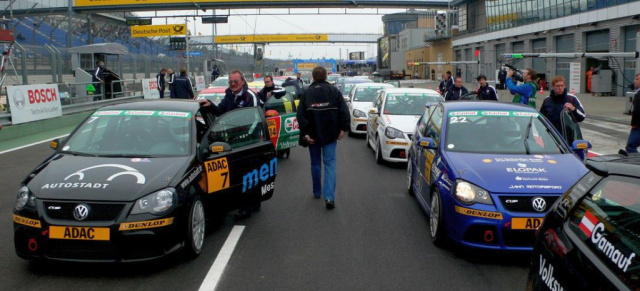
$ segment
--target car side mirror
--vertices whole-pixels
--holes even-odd
[[[575,154],[580,160],[584,162],[588,157],[588,150],[592,148],[592,146],[588,141],[584,140],[576,140],[572,143],[571,147]]]
[[[369,110],[369,114],[378,114],[378,109],[376,108],[372,108]]]
[[[350,102],[350,97],[344,97],[345,102]]]
[[[50,142],[50,147],[54,150],[58,150],[59,147],[61,143],[60,139],[55,139]]]
[[[233,149],[232,148],[228,143],[222,142],[215,142],[209,146],[208,150],[210,154],[217,154],[231,151]]]
[[[437,149],[437,145],[433,139],[434,138],[423,137],[418,140],[418,142],[419,146],[424,149]]]

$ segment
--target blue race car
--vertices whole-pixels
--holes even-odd
[[[571,148],[545,118],[533,108],[509,103],[466,101],[427,104],[427,109],[418,122],[411,139],[407,169],[408,192],[416,196],[419,203],[429,216],[431,237],[434,244],[440,245],[449,239],[463,246],[477,248],[519,251],[531,251],[535,240],[535,232],[549,208],[564,192],[588,171],[576,153],[582,155],[591,145],[583,140],[575,140]]]

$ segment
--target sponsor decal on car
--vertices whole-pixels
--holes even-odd
[[[106,241],[110,240],[110,235],[109,228],[85,227],[78,227],[56,226],[49,226],[49,238],[52,239],[84,240],[99,240]]]
[[[135,110],[112,110],[110,111],[97,111],[91,115],[94,116],[153,116],[172,117],[187,118],[191,118],[191,112],[169,111],[157,111]]]
[[[226,156],[215,160],[205,161],[205,167],[207,175],[207,192],[211,193],[225,189],[230,188],[230,171]]]
[[[455,211],[458,213],[465,215],[479,217],[485,218],[492,219],[502,220],[503,218],[502,214],[498,212],[494,212],[484,211],[466,208],[458,206],[455,206]]]
[[[555,268],[549,261],[548,265],[545,258],[541,254],[540,256],[539,275],[544,283],[550,290],[555,291],[561,291],[565,289],[563,288],[554,276],[554,272]]]
[[[288,133],[294,132],[298,132],[299,130],[299,125],[296,117],[290,117],[285,119],[285,131]]]
[[[510,167],[505,169],[510,173],[523,174],[532,174],[547,173],[546,169],[538,167],[534,168],[530,167],[520,167],[516,168],[514,167]]]
[[[366,122],[367,120],[368,119],[360,118],[355,118],[354,120],[358,122]]]
[[[547,181],[550,180],[546,177],[531,177],[521,176],[517,176],[516,175],[515,180],[520,181]]]
[[[258,185],[259,181],[265,182],[270,178],[276,175],[277,169],[277,158],[274,158],[268,163],[263,164],[258,168],[251,171],[243,176],[243,187],[242,192],[244,193],[254,187]]]
[[[517,229],[532,230],[537,229],[540,225],[543,219],[544,218],[512,218],[511,221],[511,228],[513,229]]]
[[[386,144],[389,145],[396,145],[405,146],[410,144],[406,142],[404,142],[388,141],[386,141]]]
[[[20,216],[14,214],[13,217],[13,221],[16,223],[32,227],[37,228],[41,228],[41,224],[39,220],[31,219]]]
[[[542,163],[545,161],[541,158],[495,158],[493,159],[497,162],[506,162],[525,163],[529,162],[534,163]]]
[[[174,220],[173,216],[172,218],[161,219],[144,221],[132,222],[121,223],[119,229],[120,231],[131,230],[145,229],[161,227],[167,226],[172,224]]]
[[[85,178],[85,173],[93,169],[100,168],[115,168],[123,170],[112,175],[105,180],[109,182],[120,176],[130,175],[136,178],[136,184],[144,184],[146,180],[145,176],[136,169],[125,165],[115,164],[103,164],[82,169],[67,176],[64,181],[68,180],[75,176],[77,177],[77,180],[81,181]],[[58,182],[56,183],[48,183],[43,185],[41,189],[69,188],[73,189],[78,188],[105,189],[109,186],[109,183],[88,182]]]
[[[632,252],[628,255],[623,254],[620,250],[607,239],[607,235],[605,232],[605,225],[597,219],[590,211],[586,211],[579,225],[580,230],[589,237],[591,242],[615,265],[624,272],[626,272],[636,254]]]
[[[538,117],[539,113],[528,112],[510,111],[449,111],[448,116],[500,116],[523,117]]]
[[[201,165],[198,165],[186,179],[181,183],[181,186],[184,190],[195,178],[199,177],[202,172],[203,169]]]

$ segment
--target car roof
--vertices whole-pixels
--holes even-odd
[[[199,105],[198,101],[193,100],[189,99],[185,99],[175,100],[168,99],[166,100],[148,100],[136,102],[130,102],[113,105],[106,106],[98,109],[101,110],[150,110],[173,111],[184,111],[191,112],[195,114],[199,109]]]
[[[515,110],[529,112],[538,113],[538,111],[528,105],[512,103],[501,102],[491,101],[449,101],[441,103],[445,110],[445,111],[458,110],[506,110],[504,111]]]
[[[427,93],[441,95],[435,91],[435,90],[423,88],[406,88],[388,87],[390,88],[385,88],[384,90],[387,94],[390,93]]]
[[[395,88],[393,85],[385,83],[377,83],[373,82],[369,83],[363,82],[365,83],[358,83],[354,85],[354,88],[367,87],[371,86],[389,88]]]
[[[369,79],[357,78],[347,78],[349,79],[345,79],[344,82],[345,84],[354,83],[374,83],[373,81]]]
[[[589,169],[600,175],[623,175],[640,177],[640,156],[625,156],[616,154],[614,155],[607,155],[595,157],[588,159],[586,164]]]

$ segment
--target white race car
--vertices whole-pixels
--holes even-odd
[[[435,91],[430,89],[408,88],[386,88],[381,91],[374,100],[368,113],[368,117],[366,133],[366,138],[367,146],[374,148],[377,163],[380,164],[385,161],[398,162],[407,162],[407,152],[410,145],[411,135],[416,125],[417,121],[424,112],[426,104],[432,102],[442,102],[445,100]]]
[[[386,88],[393,88],[393,86],[389,84],[379,83],[360,83],[354,85],[347,98],[346,98],[350,114],[351,114],[350,129],[349,135],[358,134],[366,134],[368,112],[371,107],[374,100],[379,94],[379,91]]]

